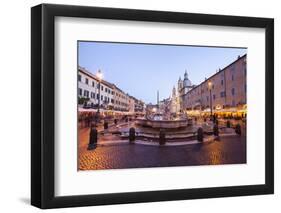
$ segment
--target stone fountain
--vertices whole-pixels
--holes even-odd
[[[170,111],[169,108],[162,109],[162,107],[159,107],[159,99],[157,96],[157,105],[151,107],[147,109],[145,116],[136,118],[133,120],[132,125],[122,131],[121,137],[125,139],[129,137],[129,129],[133,128],[135,132],[136,140],[151,142],[157,142],[161,145],[161,137],[165,138],[165,142],[184,142],[194,140],[196,139],[196,133],[198,128],[192,123],[192,119],[187,117],[187,115],[179,112],[175,113]],[[159,94],[156,95],[159,96]]]
[[[163,116],[157,114],[153,116],[146,116],[142,118],[137,118],[136,121],[136,125],[138,125],[146,127],[150,127],[156,129],[177,129],[186,127],[192,124],[192,120],[187,118],[181,117],[174,119],[163,119]]]

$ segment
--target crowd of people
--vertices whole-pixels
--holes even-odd
[[[134,116],[131,116],[123,114],[118,114],[112,115],[114,114],[109,114],[93,112],[79,112],[78,114],[78,118],[79,128],[88,128],[92,126],[93,124],[96,125],[102,125],[106,122],[107,123],[114,123],[116,124],[120,122],[126,122],[133,119]]]

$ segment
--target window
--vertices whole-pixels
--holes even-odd
[[[103,92],[103,86],[101,84],[101,89]]]
[[[233,64],[231,68],[231,71],[234,72],[235,70],[235,64]]]
[[[216,97],[214,93],[213,95],[213,99],[214,101]]]
[[[111,99],[111,103],[114,103],[114,99]]]
[[[85,90],[84,91],[84,96],[88,98],[89,96],[89,91]]]
[[[206,97],[207,101],[209,101],[209,97],[208,96]]]
[[[85,78],[85,83],[88,84],[88,78]]]
[[[108,91],[109,95],[111,92],[109,88]]]
[[[101,100],[103,100],[103,95],[101,95]]]
[[[92,87],[94,87],[95,86],[95,82],[93,80],[92,82]]]
[[[80,87],[78,90],[78,93],[81,97],[82,95],[82,89]]]
[[[232,81],[234,81],[234,75],[232,75]]]
[[[220,97],[225,97],[225,92],[223,90],[220,94]]]
[[[105,88],[105,92],[107,92],[107,88]]]
[[[81,78],[82,78],[80,74],[78,76],[78,81],[81,82]]]
[[[95,93],[93,92],[91,92],[91,98],[94,99],[95,97]]]
[[[234,97],[235,94],[235,88],[232,88],[231,92]]]
[[[222,86],[224,82],[222,81],[224,80],[221,80],[221,84]]]
[[[99,99],[99,94],[97,94],[97,99]]]

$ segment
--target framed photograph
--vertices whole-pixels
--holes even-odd
[[[244,17],[172,12],[42,4],[31,8],[31,33],[32,49],[31,78],[32,113],[31,168],[31,204],[40,208],[52,208],[129,203],[268,194],[274,193],[274,20],[269,18]]]

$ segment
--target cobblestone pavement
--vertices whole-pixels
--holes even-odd
[[[194,144],[178,146],[163,146],[163,147],[138,144],[133,144],[123,143],[100,146],[93,150],[87,150],[89,129],[79,130],[79,153],[78,170],[85,170],[111,169],[134,168],[162,167],[177,166],[204,165],[231,164],[239,164],[246,163],[246,136],[231,136],[221,137],[220,141],[205,142],[201,144]],[[111,136],[110,140],[114,139],[115,136]]]

